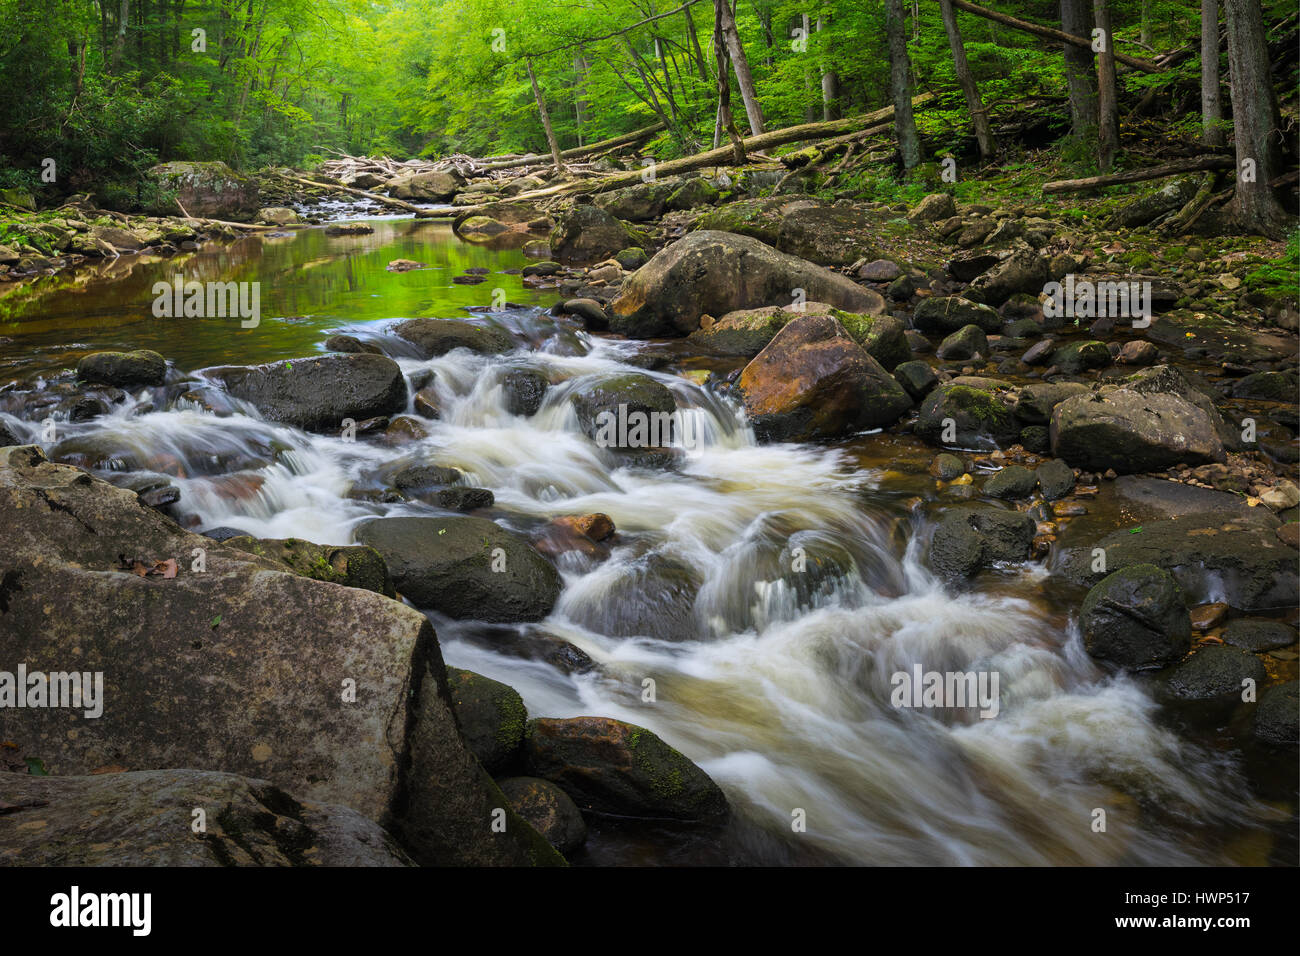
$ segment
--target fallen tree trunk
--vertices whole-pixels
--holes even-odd
[[[1234,168],[1233,158],[1219,155],[1205,155],[1189,159],[1136,170],[1071,180],[1053,181],[1043,185],[1043,194],[1049,194],[1080,191],[1085,189],[1152,180],[1192,172]]]
[[[281,173],[273,173],[278,177],[286,180],[315,188],[344,192],[373,200],[379,203],[413,213],[418,218],[430,218],[438,215],[402,200],[372,192],[338,184],[319,182]]]
[[[747,153],[800,141],[815,140],[878,124],[892,119],[895,108],[891,105],[864,115],[844,119],[803,124],[748,137],[741,141]],[[596,193],[607,192],[642,182],[643,170],[612,175],[602,180],[571,182],[519,194],[512,201],[528,201],[543,199],[576,191]],[[654,169],[655,176],[669,176],[711,166],[728,165],[734,157],[733,147],[729,144],[720,148],[658,164]],[[456,215],[486,213],[492,207],[491,203],[457,209]],[[913,98],[913,107],[922,106],[934,99],[934,93],[924,93]]]
[[[978,6],[965,0],[952,0],[953,6],[964,11],[1002,24],[1017,30],[1060,42],[1091,49],[1092,44],[1090,39],[1079,37],[1051,28],[1042,26]],[[1114,56],[1116,61],[1147,73],[1162,73],[1162,67],[1146,60],[1116,52]]]
[[[560,155],[563,160],[572,159],[610,149],[633,144],[647,138],[665,127],[661,122],[644,128],[599,142],[562,151]],[[476,172],[486,172],[532,165],[546,165],[536,156],[515,156],[475,166]]]

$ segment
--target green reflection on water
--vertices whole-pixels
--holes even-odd
[[[58,275],[0,290],[0,335],[14,340],[0,345],[0,379],[68,368],[85,352],[106,348],[148,348],[157,350],[184,370],[224,363],[246,364],[307,355],[320,350],[327,329],[419,316],[466,317],[465,306],[492,306],[494,290],[503,290],[505,302],[549,306],[556,298],[554,291],[525,289],[520,277],[501,270],[520,269],[531,260],[519,249],[491,249],[459,241],[447,222],[372,219],[373,235],[331,238],[318,228],[277,236],[251,236],[232,243],[209,243],[195,253],[170,257],[132,256],[92,265],[72,275]],[[157,318],[152,313],[155,282],[170,281],[179,272],[186,281],[259,282],[261,322],[255,329],[241,329],[239,319]],[[451,279],[474,267],[492,270],[480,285],[457,285]],[[404,273],[387,272],[386,265],[398,257],[423,262],[429,267]]]

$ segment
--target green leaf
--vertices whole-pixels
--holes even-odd
[[[35,776],[47,776],[49,775],[43,764],[43,762],[40,758],[30,757],[26,757],[25,761],[28,767],[29,774]]]

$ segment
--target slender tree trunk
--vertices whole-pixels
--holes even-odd
[[[720,27],[730,58],[744,105],[749,126],[753,135],[758,135],[765,131],[763,114],[757,98],[747,59],[736,28],[733,11],[726,0],[715,0],[716,20],[720,20]]]
[[[1099,167],[1104,173],[1111,168],[1119,143],[1119,131],[1117,97],[1117,87],[1113,38],[1108,0],[1093,0],[1095,24],[1097,29],[1101,31],[1101,48],[1098,58]]]
[[[826,65],[825,50],[820,65],[822,100],[822,118],[824,122],[839,118],[838,100],[839,94],[839,78],[837,73]],[[820,17],[817,21],[817,32],[822,33],[826,21]]]
[[[1203,128],[1202,141],[1208,146],[1225,146],[1225,134],[1222,122],[1219,45],[1218,0],[1201,0],[1201,58],[1202,62],[1201,85]]]
[[[957,79],[963,91],[972,118],[973,126],[981,157],[987,159],[996,152],[987,111],[982,102],[977,85],[971,72],[951,0],[940,0],[940,10],[953,58]]]
[[[1277,131],[1280,125],[1279,112],[1270,74],[1270,62],[1259,0],[1222,0],[1227,26],[1230,87],[1237,165],[1236,202],[1238,214],[1246,228],[1264,235],[1280,237],[1285,233],[1286,215],[1269,183],[1283,172]]]
[[[1151,0],[1141,0],[1140,17],[1140,35],[1139,40],[1146,48],[1150,49],[1152,45],[1151,12]]]
[[[1068,44],[1064,51],[1073,134],[1077,141],[1091,143],[1095,140],[1098,122],[1098,95],[1093,53],[1090,45],[1085,47]],[[1061,0],[1062,31],[1090,41],[1091,23],[1086,0]]]
[[[559,145],[552,128],[550,117],[542,92],[536,79],[531,60],[525,59],[527,70],[552,157],[556,174],[562,174],[563,166]]]
[[[812,69],[805,68],[804,73],[804,84],[807,95],[806,99],[805,120],[810,123],[815,120],[816,114],[815,96],[814,92],[815,86]],[[800,16],[803,34],[803,40],[805,44],[810,43],[811,31],[811,17],[805,13]]]
[[[584,54],[580,52],[573,57],[573,65],[577,80],[574,103],[577,146],[584,146],[584,127],[586,120],[588,104],[586,97],[587,86],[589,79],[590,68]]]
[[[122,52],[125,44],[127,25],[130,19],[130,0],[120,0],[117,29],[112,46],[110,72],[117,73],[119,66]]]
[[[726,0],[714,0],[715,12],[714,47],[717,68],[718,111],[715,132],[715,140],[720,146],[721,132],[725,130],[732,144],[732,159],[738,166],[746,162],[745,147],[733,120],[730,107],[730,78],[728,68],[728,52],[725,31],[726,17],[730,17],[730,9]]]
[[[909,171],[919,165],[921,160],[920,144],[912,108],[912,94],[911,65],[907,50],[903,7],[902,0],[886,0],[885,7],[890,66],[890,89],[894,112],[895,126],[904,169]]]

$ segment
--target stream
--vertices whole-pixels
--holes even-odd
[[[1259,796],[1239,758],[1213,736],[1183,733],[1165,721],[1146,683],[1102,671],[1085,654],[1073,617],[1079,595],[1055,592],[1042,565],[1032,562],[983,576],[976,591],[947,591],[921,562],[928,530],[942,511],[924,467],[934,451],[907,437],[873,434],[830,445],[758,445],[734,402],[684,373],[722,367],[675,344],[632,342],[587,333],[574,319],[548,315],[557,290],[526,288],[517,271],[530,261],[519,249],[492,250],[460,242],[445,223],[374,218],[372,235],[331,238],[318,229],[218,244],[168,259],[139,256],[37,281],[0,299],[0,386],[55,376],[89,352],[110,348],[154,348],[184,372],[317,355],[327,334],[342,332],[382,345],[407,374],[435,370],[443,416],[414,442],[346,441],[264,421],[248,406],[217,414],[183,398],[162,409],[129,400],[90,422],[58,421],[59,441],[94,440],[111,468],[131,465],[166,475],[182,494],[176,510],[193,530],[227,526],[258,536],[350,544],[356,524],[377,515],[441,513],[421,502],[387,503],[349,495],[380,467],[402,458],[453,466],[497,498],[485,515],[525,533],[557,515],[607,513],[620,533],[605,559],[570,551],[559,559],[565,589],[553,614],[535,625],[491,625],[432,616],[446,660],[517,688],[532,716],[606,715],[647,727],[699,764],[725,791],[736,813],[720,833],[596,820],[576,863],[809,863],[925,865],[1224,864],[1264,861],[1284,832],[1285,815]],[[585,436],[567,397],[593,375],[639,370],[668,385],[696,436],[673,470],[628,468]],[[511,304],[488,316],[533,343],[533,350],[488,358],[460,350],[425,362],[384,332],[395,320],[418,316],[455,317],[490,308],[495,289]],[[235,319],[154,319],[150,289],[179,271],[187,278],[261,282],[261,324],[244,330]],[[996,671],[1000,676],[998,715],[897,708],[891,704],[891,674],[924,671]],[[553,381],[538,414],[524,419],[506,411],[500,376],[525,359]],[[592,657],[597,668],[574,674],[506,648],[525,632],[568,641]],[[15,433],[44,445],[39,423],[4,414]],[[470,267],[491,270],[478,286],[451,282]],[[384,270],[397,257],[429,266],[400,274]],[[809,556],[810,574],[789,574],[795,552]],[[1106,812],[1106,832],[1093,829],[1098,808]]]

